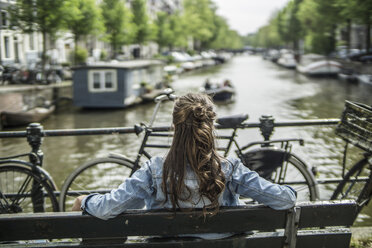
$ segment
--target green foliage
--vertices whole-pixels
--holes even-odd
[[[371,43],[370,30],[372,23],[372,1],[362,0],[290,0],[285,7],[277,12],[270,20],[268,24],[262,27],[254,34],[245,37],[244,41],[246,45],[265,47],[291,47],[296,51],[298,48],[298,43],[300,39],[305,40],[305,51],[314,53],[329,54],[335,50],[337,44],[346,43],[337,41],[337,31],[341,28],[346,27],[350,28],[352,23],[364,24],[366,27],[366,42],[365,47],[370,47]]]
[[[96,4],[96,0],[66,0],[64,3],[65,10],[64,21],[66,26],[74,35],[76,41],[79,41],[80,37],[85,36],[91,34],[98,34],[104,30],[104,27],[102,21],[101,11]]]
[[[201,45],[200,43],[208,41],[213,35],[213,26],[214,6],[210,0],[184,0],[184,13],[183,17],[186,24],[185,29],[189,36],[193,38],[194,42],[194,46],[199,50]]]
[[[59,31],[62,27],[63,22],[61,22],[64,13],[63,4],[63,0],[17,0],[14,4],[10,6],[8,10],[10,14],[10,21],[12,26],[21,29],[24,33],[38,32],[42,33],[43,39],[43,46],[42,59],[43,69],[46,62],[46,38],[48,34],[53,40],[58,30]]]
[[[133,15],[133,23],[135,24],[136,32],[134,38],[134,42],[138,44],[143,44],[148,41],[155,36],[156,30],[150,23],[149,20],[146,9],[145,2],[144,0],[133,0],[131,3],[131,8]]]
[[[125,44],[129,44],[133,39],[135,35],[135,28],[132,23],[133,14],[126,8],[124,0],[103,0],[100,6],[102,10],[103,22],[106,30],[106,34],[104,39],[110,43],[113,52],[112,57],[115,57],[121,46]]]
[[[61,28],[62,24],[61,20],[63,16],[63,0],[17,0],[14,5],[11,5],[9,9],[10,14],[10,18],[12,25],[17,27],[21,29],[22,31],[27,33],[32,32],[39,32],[48,34],[53,36]]]
[[[100,60],[103,61],[105,61],[106,60],[108,56],[106,51],[105,50],[101,50],[100,56]]]
[[[77,47],[74,52],[75,64],[81,64],[85,63],[88,56],[88,52],[87,51],[85,48]]]

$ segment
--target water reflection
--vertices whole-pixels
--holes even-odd
[[[284,120],[320,118],[338,118],[342,111],[346,99],[365,103],[371,105],[372,101],[371,95],[372,87],[366,85],[346,83],[333,78],[308,78],[293,71],[282,68],[257,56],[237,56],[226,64],[205,70],[193,72],[183,75],[172,84],[178,96],[190,91],[197,92],[207,78],[230,79],[234,85],[237,93],[235,102],[225,105],[218,104],[216,109],[219,116],[243,113],[249,113],[249,121],[257,121],[262,114],[272,114],[277,121]],[[45,138],[42,148],[45,155],[45,167],[51,174],[60,188],[64,180],[76,167],[93,158],[105,156],[110,152],[122,153],[129,157],[134,158],[140,146],[142,136],[138,137],[134,134],[126,135],[99,135],[95,136],[55,137]],[[317,167],[321,178],[328,177],[340,176],[342,170],[341,165],[344,142],[335,135],[333,126],[286,128],[276,129],[272,138],[305,138],[305,146],[294,145],[293,151],[309,165]],[[131,107],[126,109],[108,110],[83,110],[74,108],[69,110],[58,111],[43,123],[44,129],[52,129],[114,127],[132,126],[137,123],[150,121],[154,106],[153,102],[145,105]],[[0,139],[0,157],[30,151],[25,139]],[[156,125],[170,125],[171,119],[172,103],[168,102],[162,106],[159,112]],[[263,139],[257,130],[241,130],[237,139],[240,144],[246,144],[251,141]],[[320,185],[320,191],[322,199],[328,199],[336,185]],[[361,156],[360,150],[352,149],[347,163],[348,167]],[[363,221],[362,225],[371,225],[372,206],[362,212],[367,216]],[[150,154],[164,156],[166,150],[152,150]],[[169,138],[164,141],[170,143]]]

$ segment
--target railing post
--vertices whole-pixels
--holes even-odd
[[[42,142],[42,138],[43,126],[38,123],[30,123],[26,130],[27,134],[27,141],[31,147],[32,149],[32,153],[38,156],[36,157],[33,155],[30,156],[30,161],[32,164],[36,164],[40,166],[42,165],[43,154],[41,150],[40,149]]]
[[[32,149],[31,153],[29,156],[30,161],[34,166],[33,171],[36,175],[41,176],[39,172],[36,168],[36,166],[42,166],[43,154],[40,148],[42,141],[42,136],[43,126],[38,123],[30,123],[26,130],[27,134],[27,140]],[[44,198],[42,188],[40,184],[35,179],[32,183],[31,195],[33,206],[34,212],[44,212]]]
[[[261,116],[259,120],[260,120],[260,129],[261,133],[264,138],[265,141],[269,141],[270,137],[272,134],[274,130],[274,121],[275,119],[270,115],[264,115],[262,116]]]

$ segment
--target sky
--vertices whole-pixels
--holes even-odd
[[[278,10],[284,7],[289,0],[211,0],[216,4],[218,8],[217,13],[222,16],[226,18],[231,28],[237,31],[242,35],[255,32],[262,26],[267,24],[269,19],[275,10]]]

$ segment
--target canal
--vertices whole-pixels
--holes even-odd
[[[261,115],[272,115],[276,121],[289,120],[327,118],[339,118],[342,112],[345,99],[372,105],[372,86],[368,85],[347,83],[334,78],[309,78],[265,60],[256,55],[240,55],[232,58],[229,62],[212,68],[196,71],[182,75],[172,83],[177,95],[181,95],[187,92],[197,92],[207,78],[214,80],[230,79],[237,91],[236,101],[225,105],[217,105],[217,116],[223,116],[242,113],[248,113],[250,122],[258,122]],[[111,152],[121,153],[134,159],[142,140],[133,134],[121,135],[110,135],[63,137],[45,137],[42,149],[45,155],[44,167],[52,176],[60,189],[65,178],[76,168],[81,164],[90,159],[104,156]],[[318,178],[337,177],[341,175],[342,154],[344,146],[344,142],[334,134],[334,126],[320,126],[316,127],[277,128],[272,138],[305,138],[305,146],[294,145],[292,151],[305,161],[310,166],[316,166],[319,172]],[[88,110],[71,107],[58,110],[55,114],[43,122],[44,129],[60,129],[132,126],[137,123],[149,121],[155,104],[150,103],[125,109],[109,110]],[[25,139],[0,139],[0,157],[30,151]],[[170,125],[171,120],[172,102],[166,102],[161,108],[155,125]],[[240,145],[256,140],[262,140],[258,130],[241,130],[238,139]],[[362,212],[355,225],[372,225],[372,204]],[[321,199],[329,199],[336,185],[320,185],[320,191]],[[361,156],[361,151],[357,149],[352,149],[347,163],[348,167]],[[152,154],[164,156],[167,151],[159,149]],[[23,127],[16,130],[24,130]]]

